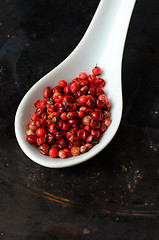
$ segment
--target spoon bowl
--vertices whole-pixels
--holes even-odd
[[[136,0],[122,0],[118,1],[114,0],[101,0],[91,23],[84,36],[73,52],[60,64],[36,83],[24,96],[17,110],[15,118],[15,131],[18,142],[21,148],[28,157],[35,162],[43,166],[53,168],[59,168],[71,166],[81,163],[93,157],[105,148],[113,138],[119,126],[122,113],[122,100],[121,77],[121,67],[123,50],[129,23],[134,6]],[[26,140],[26,132],[30,118],[35,111],[34,104],[38,99],[43,99],[43,91],[46,86],[50,86],[52,88],[57,85],[59,81],[63,79],[68,83],[81,72],[89,73],[90,71],[96,64],[102,69],[102,73],[101,77],[106,80],[106,84],[104,90],[111,103],[111,115],[112,123],[102,135],[100,139],[100,143],[96,145],[86,153],[75,157],[70,157],[65,159],[55,158],[51,158],[40,153],[37,148],[30,144]]]

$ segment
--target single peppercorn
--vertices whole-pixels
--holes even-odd
[[[61,149],[58,153],[58,156],[63,159],[67,157],[67,155],[66,151],[62,150]]]
[[[44,155],[47,155],[49,151],[49,146],[47,144],[43,144],[39,146],[39,152]]]
[[[35,143],[36,143],[37,136],[35,135],[27,135],[26,138],[27,141],[32,144]]]
[[[43,137],[46,133],[46,130],[43,128],[38,128],[36,131],[36,135],[39,137]]]
[[[54,147],[50,148],[49,152],[49,156],[52,158],[53,158],[57,157],[58,153],[58,149]]]
[[[67,82],[64,80],[60,80],[58,84],[59,87],[64,88],[66,85],[67,87]]]
[[[43,95],[44,98],[48,98],[52,97],[52,92],[51,88],[47,86],[44,90]]]
[[[73,146],[70,151],[73,156],[78,156],[80,153],[80,148],[78,147]]]
[[[100,75],[101,73],[102,72],[100,67],[97,66],[92,69],[92,73],[96,76]]]

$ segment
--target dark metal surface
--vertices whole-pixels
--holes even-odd
[[[143,0],[137,1],[130,25],[124,53],[122,78],[124,106],[123,115],[119,130],[110,145],[94,158],[83,164],[74,167],[62,169],[50,169],[39,166],[27,158],[19,147],[14,134],[14,119],[16,110],[23,96],[32,85],[49,71],[60,63],[75,47],[83,35],[92,18],[98,4],[99,0],[63,1],[7,0],[0,0],[0,99],[1,103],[0,112],[0,239],[9,240],[87,240],[131,240],[135,239],[142,240],[154,240],[159,239],[159,149],[159,27],[159,2],[154,0]]]

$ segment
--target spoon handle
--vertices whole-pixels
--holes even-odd
[[[102,64],[106,60],[107,56],[111,54],[112,58],[114,58],[114,53],[116,58],[121,61],[128,27],[131,16],[136,0],[101,0],[94,16],[85,34],[80,42],[77,46],[75,51],[79,59],[83,56],[84,62],[88,62],[88,58],[90,58],[90,55],[98,60],[98,64]]]

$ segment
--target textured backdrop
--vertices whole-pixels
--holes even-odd
[[[69,168],[61,169],[48,169],[34,163],[22,152],[16,140],[14,130],[14,119],[16,110],[23,96],[33,84],[67,57],[79,42],[88,26],[98,5],[99,0],[62,0],[56,1],[52,0],[0,0],[0,239],[9,240],[107,240],[155,240],[159,239],[159,132],[159,13],[159,1],[138,0],[136,4],[130,24],[123,57],[122,73],[123,99],[124,103],[122,120],[118,132],[108,147],[95,157],[84,164]]]

